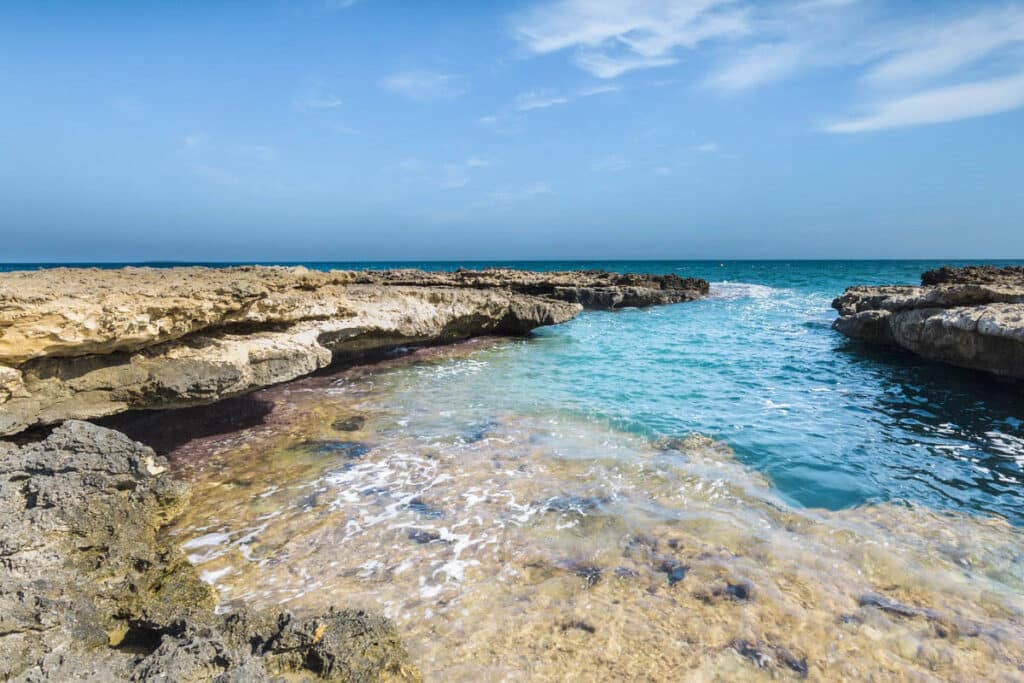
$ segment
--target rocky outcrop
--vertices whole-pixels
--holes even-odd
[[[0,676],[4,680],[267,680],[278,674],[298,673],[333,680],[416,679],[392,625],[381,617],[350,610],[299,621],[290,615],[241,613],[225,617],[213,615],[216,597],[179,550],[162,542],[158,529],[187,502],[186,489],[167,474],[167,462],[148,448],[114,431],[71,420],[56,429],[45,440],[20,446],[0,442]]]
[[[921,286],[852,286],[832,302],[841,315],[833,324],[834,329],[849,337],[870,343],[895,346],[909,350],[927,359],[984,371],[1005,378],[1024,379],[1024,268],[1014,267],[971,266],[964,268],[945,267],[923,273]]]
[[[416,271],[318,272],[302,268],[242,267],[221,269],[193,268],[58,269],[0,274],[0,436],[69,419],[92,419],[135,409],[178,408],[208,403],[311,373],[339,359],[396,346],[447,342],[485,334],[523,335],[535,327],[568,321],[584,307],[605,309],[679,302],[698,298],[707,292],[707,282],[675,276],[621,275],[600,271],[545,273],[510,270],[435,272]]]

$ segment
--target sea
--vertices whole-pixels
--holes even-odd
[[[898,350],[864,346],[833,331],[831,301],[850,285],[918,284],[923,271],[958,261],[598,261],[366,263],[295,263],[312,269],[510,267],[537,270],[599,269],[699,277],[711,282],[710,296],[700,301],[651,308],[585,312],[571,322],[536,330],[529,338],[479,341],[436,349],[407,349],[366,367],[344,368],[256,393],[267,407],[259,423],[189,441],[167,455],[201,500],[169,532],[219,592],[224,611],[244,604],[312,612],[345,603],[382,611],[397,623],[419,668],[432,680],[702,680],[790,676],[983,678],[1024,672],[1024,389],[975,372],[936,364]]]

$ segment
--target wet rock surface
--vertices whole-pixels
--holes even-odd
[[[1005,378],[1024,379],[1024,269],[1017,267],[970,266],[962,268],[945,267],[922,274],[922,286],[857,286],[849,288],[831,304],[841,314],[832,327],[846,336],[868,343],[899,347],[931,360],[983,371]]]
[[[14,434],[34,426],[56,424],[66,419],[93,419],[141,409],[172,409],[207,404],[313,373],[337,361],[404,346],[443,343],[484,335],[522,335],[537,327],[568,321],[584,308],[609,309],[691,301],[708,293],[708,282],[671,275],[623,275],[601,271],[537,272],[509,270],[430,272],[412,270],[319,272],[300,268],[267,267],[128,269],[113,270],[64,268],[0,274],[0,435]]]
[[[356,610],[334,611],[299,621],[287,614],[241,612],[227,617],[215,616],[216,595],[178,549],[162,541],[159,529],[188,502],[187,489],[167,474],[167,462],[148,448],[117,432],[83,422],[68,421],[43,440],[19,445],[0,443],[0,679],[29,680],[269,680],[281,674],[296,673],[331,680],[376,680],[383,677],[415,678],[393,626],[381,617]]]

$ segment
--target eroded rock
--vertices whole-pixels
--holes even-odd
[[[534,328],[568,321],[584,308],[615,308],[691,301],[707,293],[707,282],[675,276],[623,275],[598,271],[545,273],[511,270],[440,272],[414,271],[317,272],[302,268],[244,267],[217,269],[191,268],[55,269],[0,274],[0,435],[11,435],[34,426],[56,424],[67,419],[96,419],[132,410],[182,408],[211,403],[312,373],[340,359],[402,346],[451,342],[479,335],[524,335]]]
[[[832,327],[846,336],[869,343],[904,348],[930,360],[983,371],[1002,377],[1024,380],[1024,269],[1017,267],[970,266],[965,268],[943,268],[923,273],[921,286],[850,287],[831,304],[841,313]]]
[[[284,673],[303,673],[330,680],[375,680],[382,677],[416,678],[391,623],[379,616],[348,609],[301,621],[287,614],[266,615],[243,613],[224,618],[213,615],[216,597],[179,550],[163,542],[158,530],[187,502],[187,490],[167,474],[167,462],[153,451],[115,431],[82,422],[67,421],[43,440],[19,446],[0,443],[0,678],[18,680],[89,680],[260,681]]]

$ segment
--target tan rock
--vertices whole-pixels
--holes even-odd
[[[984,266],[959,269],[947,268],[927,272],[922,276],[923,286],[851,287],[832,304],[841,314],[832,327],[847,336],[870,343],[899,346],[931,360],[984,371],[1004,377],[1024,380],[1024,270],[1017,268],[1002,269]]]

